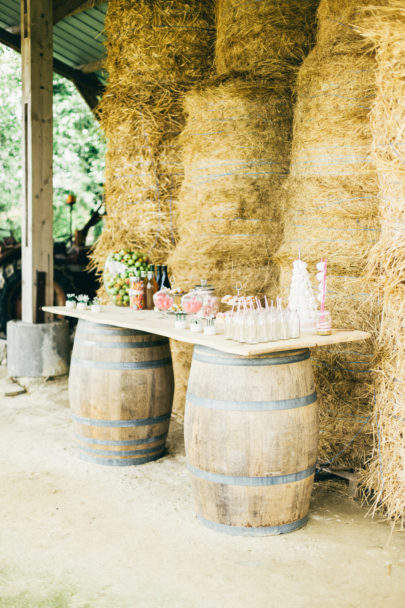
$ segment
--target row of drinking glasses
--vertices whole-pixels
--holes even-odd
[[[226,315],[225,322],[225,338],[240,342],[253,344],[255,343],[287,339],[300,337],[300,322],[297,312],[282,308],[280,304],[276,307],[272,306],[267,308],[254,308],[240,307]]]

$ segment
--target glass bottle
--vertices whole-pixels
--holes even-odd
[[[164,287],[170,289],[171,285],[168,276],[167,269],[167,265],[162,265],[161,272],[161,277],[159,285],[160,289]]]
[[[154,264],[151,264],[150,263],[148,272],[151,272],[152,274],[152,283],[154,287],[154,293],[159,290],[159,288],[157,280],[155,274],[155,268]]]
[[[245,336],[245,341],[250,344],[254,344],[258,342],[257,335],[257,324],[256,311],[252,308],[247,311],[246,315]]]
[[[288,330],[289,338],[299,338],[300,336],[300,321],[299,316],[296,310],[289,310],[288,313]]]
[[[158,289],[160,289],[160,285],[162,273],[162,266],[159,264],[158,266],[157,264],[156,280],[158,287]]]
[[[266,342],[267,340],[266,314],[265,309],[260,308],[255,311],[256,319],[257,342]]]
[[[148,271],[147,275],[146,290],[146,295],[145,300],[146,306],[144,307],[148,310],[153,310],[154,306],[153,296],[157,291],[157,289],[155,285],[156,281],[154,280],[153,273],[152,271]]]

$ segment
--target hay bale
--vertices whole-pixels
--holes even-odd
[[[294,76],[298,67],[313,44],[315,31],[315,13],[319,0],[262,0],[254,2],[243,0],[217,0],[216,13],[217,32],[215,66],[218,74],[227,74],[231,72],[247,72],[253,77],[275,78],[282,80]]]
[[[298,97],[294,112],[294,132],[290,173],[287,186],[289,204],[286,214],[284,241],[279,253],[281,258],[295,259],[299,246],[304,260],[314,263],[321,255],[327,256],[330,270],[345,274],[349,257],[351,273],[355,265],[358,272],[364,265],[364,259],[379,235],[377,216],[378,202],[375,170],[370,158],[371,133],[368,120],[368,115],[374,95],[375,80],[373,60],[366,56],[327,56],[316,47],[306,59],[300,70],[297,83]]]
[[[147,83],[172,90],[186,90],[204,78],[212,65],[213,44],[215,35],[214,14],[214,0],[127,0],[110,0],[105,21],[107,36],[107,67],[110,84],[117,82],[118,89],[122,87],[125,77],[137,87],[140,83],[142,87]]]
[[[275,268],[270,259],[277,249],[281,236],[282,184],[287,175],[291,132],[291,102],[286,88],[239,78],[216,82],[202,89],[195,89],[186,95],[185,104],[188,120],[180,139],[182,146],[184,177],[180,192],[176,220],[180,235],[178,245],[170,257],[170,263],[177,281],[190,286],[198,279],[207,278],[217,286],[219,293],[231,293],[236,283],[240,281],[244,290],[260,292],[271,288],[275,279]]]
[[[379,347],[381,351],[380,362],[378,367],[375,391],[375,406],[372,418],[373,428],[373,451],[366,470],[362,473],[362,485],[367,497],[372,499],[371,513],[379,512],[398,523],[403,530],[405,523],[405,449],[404,443],[405,423],[405,401],[404,397],[405,369],[405,287],[401,285],[387,293],[384,302],[384,312],[379,341]]]
[[[319,49],[324,49],[328,53],[332,53],[335,55],[357,54],[361,55],[372,52],[373,48],[373,44],[360,34],[358,27],[362,22],[365,8],[372,6],[383,6],[391,0],[321,0],[317,13],[318,21],[318,29],[316,43]]]
[[[374,427],[374,450],[363,479],[365,491],[373,493],[373,512],[380,511],[388,518],[398,522],[403,529],[405,522],[405,451],[404,444],[405,422],[405,332],[404,313],[405,291],[405,153],[404,148],[405,102],[405,84],[403,76],[405,69],[405,8],[400,0],[389,0],[386,7],[374,8],[364,12],[364,19],[359,30],[368,42],[375,46],[377,67],[376,84],[377,91],[371,114],[371,124],[373,135],[372,155],[377,169],[380,192],[380,205],[381,237],[370,253],[368,269],[370,275],[384,295],[382,322],[379,343],[381,353],[377,378],[373,419]]]
[[[374,165],[370,155],[372,136],[368,117],[375,95],[375,64],[370,44],[366,44],[352,27],[350,19],[356,19],[357,2],[321,0],[318,12],[318,31],[317,44],[301,66],[298,76],[290,175],[286,184],[288,207],[285,213],[284,239],[277,255],[281,277],[281,287],[286,293],[291,273],[291,264],[300,249],[302,258],[310,264],[309,270],[316,274],[315,263],[322,257],[328,257],[328,307],[332,312],[334,326],[371,331],[374,339],[349,347],[339,346],[313,351],[315,377],[321,403],[320,460],[342,466],[362,467],[372,451],[371,414],[373,407],[374,376],[372,370],[376,362],[376,341],[381,310],[381,299],[371,283],[365,280],[365,268],[368,257],[380,234],[378,214],[378,187]]]
[[[173,218],[173,199],[177,194],[182,177],[176,140],[184,124],[182,105],[182,94],[201,79],[211,67],[214,44],[214,15],[213,0],[187,1],[141,0],[135,3],[129,0],[110,0],[105,22],[107,55],[108,86],[99,106],[100,123],[106,134],[107,144],[105,187],[107,215],[103,233],[94,250],[93,263],[100,271],[108,252],[124,246],[147,251],[156,263],[165,262],[169,251],[175,245],[176,231]]]
[[[175,236],[175,229],[173,217],[173,196],[177,193],[182,172],[175,145],[162,143],[158,148],[159,156],[149,155],[146,149],[143,154],[139,149],[132,156],[112,142],[107,153],[105,194],[107,199],[108,216],[102,237],[95,250],[102,262],[105,252],[124,247],[149,251],[157,263],[165,262],[167,252],[174,246]]]
[[[185,398],[187,390],[189,373],[193,351],[193,346],[194,345],[170,339],[170,346],[173,364],[173,368],[175,380],[175,388],[173,402],[173,413],[180,419],[184,418]]]

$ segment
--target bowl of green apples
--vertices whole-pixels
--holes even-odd
[[[104,285],[111,302],[115,305],[120,306],[129,306],[129,295],[130,277],[134,277],[137,272],[147,271],[149,267],[150,261],[146,254],[137,250],[133,251],[126,249],[122,249],[117,253],[111,253],[107,258],[104,266],[103,279]]]

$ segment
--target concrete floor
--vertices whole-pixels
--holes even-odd
[[[366,518],[366,511],[347,496],[345,482],[322,482],[315,485],[308,526],[301,530],[279,537],[241,538],[219,534],[202,527],[195,518],[186,469],[181,425],[173,421],[171,428],[168,456],[156,462],[137,467],[113,468],[88,464],[76,458],[69,416],[66,379],[30,384],[27,393],[16,397],[1,397],[0,418],[1,524],[0,539],[0,608],[292,608],[405,607],[405,533],[393,532],[386,523]]]

